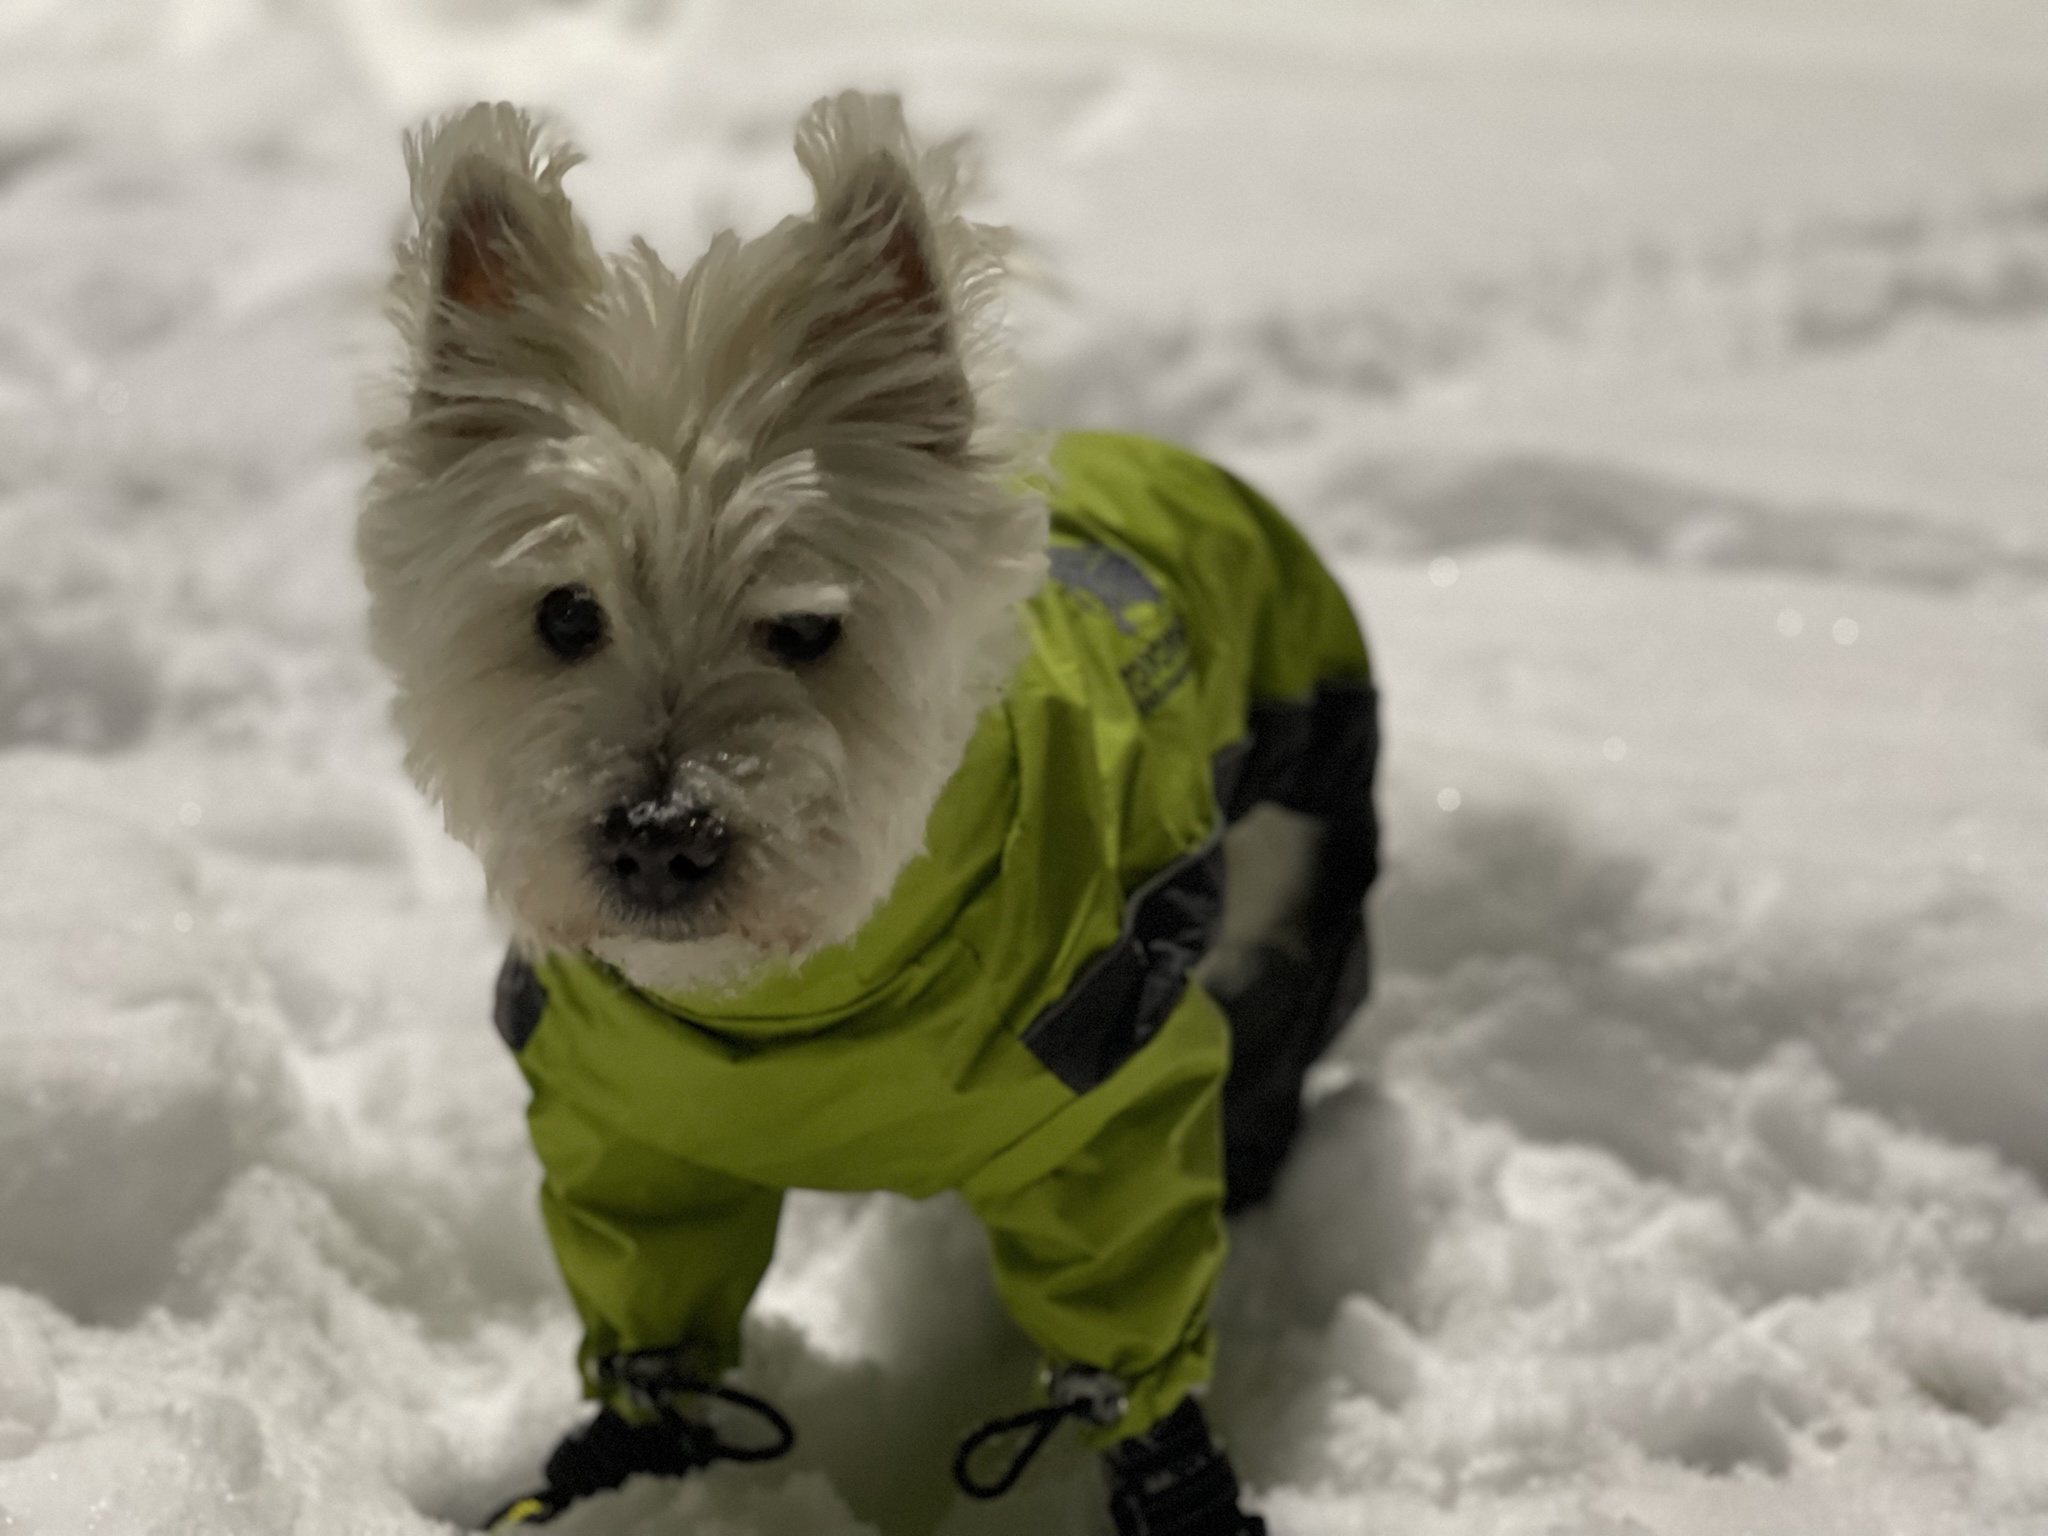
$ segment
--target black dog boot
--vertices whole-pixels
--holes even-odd
[[[580,1499],[619,1487],[632,1475],[681,1476],[719,1460],[766,1461],[786,1454],[796,1437],[787,1419],[772,1405],[737,1388],[698,1380],[679,1364],[673,1351],[652,1350],[608,1357],[597,1364],[597,1380],[608,1390],[616,1391],[641,1417],[636,1423],[609,1405],[559,1444],[545,1465],[545,1487],[514,1499],[492,1514],[481,1528],[488,1533],[502,1533],[548,1523]],[[708,1410],[720,1406],[749,1416],[769,1431],[766,1441],[737,1443],[724,1439],[708,1419]]]
[[[1213,1442],[1199,1405],[1189,1396],[1168,1417],[1143,1434],[1120,1441],[1104,1453],[1111,1484],[1110,1508],[1119,1536],[1266,1536],[1266,1525],[1259,1516],[1243,1512],[1238,1505],[1239,1485],[1225,1453]]]
[[[487,1532],[502,1532],[547,1523],[582,1498],[621,1486],[632,1475],[679,1476],[709,1464],[715,1458],[693,1427],[669,1416],[638,1425],[630,1422],[608,1406],[586,1425],[563,1439],[546,1463],[544,1488],[513,1500],[490,1516],[482,1528]]]

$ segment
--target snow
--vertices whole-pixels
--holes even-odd
[[[0,957],[0,1531],[7,1536],[214,1536],[445,1531],[523,1485],[575,1411],[571,1320],[535,1217],[519,1080],[485,1019],[497,948],[473,869],[402,779],[348,553],[365,380],[388,358],[375,304],[402,202],[398,127],[476,94],[552,105],[593,153],[571,185],[606,242],[639,230],[682,257],[724,222],[758,229],[799,200],[787,129],[809,98],[850,83],[903,88],[926,131],[978,130],[988,145],[987,211],[1025,233],[1038,278],[1019,303],[1026,406],[1044,420],[1145,427],[1226,457],[1298,513],[1367,614],[1388,704],[1377,996],[1320,1074],[1306,1142],[1275,1204],[1238,1227],[1213,1410],[1275,1535],[1996,1536],[2048,1525],[2048,497],[2048,15],[2028,0],[1221,0],[483,3],[479,0],[14,0],[0,28]],[[956,1435],[1028,1390],[1030,1354],[1001,1318],[973,1226],[951,1202],[797,1197],[749,1338],[748,1377],[803,1428],[793,1460],[595,1500],[560,1530],[715,1536],[1101,1529],[1094,1470],[1065,1441],[1008,1501],[967,1508],[945,1479]]]

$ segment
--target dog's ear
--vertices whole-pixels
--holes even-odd
[[[950,458],[965,450],[975,426],[976,404],[963,356],[962,334],[969,260],[982,253],[975,232],[951,208],[957,194],[954,145],[921,154],[912,146],[897,98],[849,92],[817,103],[799,127],[795,153],[816,189],[817,206],[805,232],[807,247],[795,334],[801,337],[798,360],[813,370],[804,413],[813,419],[878,431],[905,445]]]
[[[409,134],[406,145],[416,229],[399,248],[398,315],[413,348],[413,419],[459,442],[493,439],[533,429],[560,388],[575,389],[584,370],[585,320],[601,284],[601,266],[561,187],[562,178],[581,158],[570,146],[549,140],[531,117],[506,103],[479,104]]]

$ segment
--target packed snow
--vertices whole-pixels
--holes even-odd
[[[902,89],[924,130],[983,138],[983,210],[1026,238],[1019,402],[1038,420],[1153,430],[1224,458],[1291,507],[1339,568],[1368,622],[1387,703],[1377,994],[1317,1077],[1307,1138],[1275,1204],[1238,1225],[1212,1411],[1274,1536],[1997,1536],[2048,1531],[2048,308],[2048,16],[2034,0],[1094,0],[752,0],[8,0],[0,15],[0,945],[0,1531],[7,1536],[394,1536],[460,1527],[524,1484],[576,1413],[573,1322],[538,1226],[520,1083],[486,1018],[499,945],[474,870],[402,777],[349,548],[368,392],[391,358],[376,306],[403,199],[399,128],[478,95],[551,107],[593,155],[569,184],[607,244],[642,231],[679,261],[726,223],[755,230],[801,203],[787,132],[809,99],[846,85]],[[795,1457],[595,1499],[557,1528],[635,1536],[964,1535],[1105,1529],[1090,1458],[1064,1441],[1006,1502],[968,1507],[946,1479],[962,1428],[1024,1399],[1033,1362],[994,1302],[978,1233],[952,1202],[798,1197],[751,1327],[746,1378],[799,1422]]]

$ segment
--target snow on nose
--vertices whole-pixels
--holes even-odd
[[[593,840],[594,859],[606,881],[633,906],[655,912],[672,912],[698,891],[722,867],[731,841],[725,821],[708,807],[669,798],[613,807],[598,825]]]

